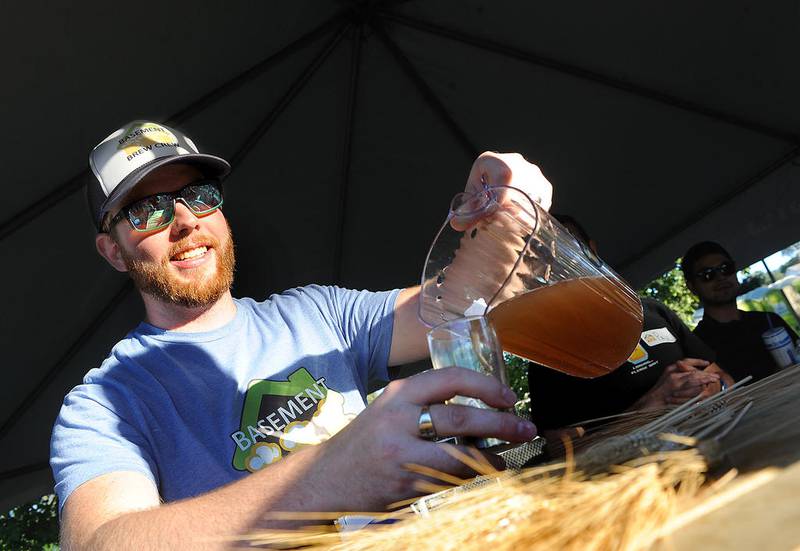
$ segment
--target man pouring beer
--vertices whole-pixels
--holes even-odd
[[[116,270],[130,274],[143,300],[146,318],[113,348],[107,359],[67,395],[53,431],[50,458],[60,502],[63,549],[223,548],[226,536],[240,535],[269,524],[265,519],[270,511],[381,511],[389,504],[416,494],[416,476],[404,467],[411,462],[462,477],[470,471],[432,440],[439,436],[485,436],[521,443],[535,436],[534,425],[511,414],[443,403],[456,394],[478,398],[498,409],[510,408],[517,397],[495,379],[456,367],[422,374],[392,383],[369,408],[364,397],[370,380],[387,377],[387,367],[426,357],[425,327],[417,318],[418,287],[377,293],[319,286],[296,288],[262,302],[232,296],[234,252],[232,235],[223,211],[223,181],[231,166],[222,158],[202,153],[181,131],[153,121],[133,121],[110,134],[89,155],[93,178],[88,190],[98,253]],[[553,191],[539,169],[516,154],[483,153],[472,166],[466,189],[508,184],[521,188],[547,208]]]

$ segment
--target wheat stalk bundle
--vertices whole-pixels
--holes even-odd
[[[677,513],[679,502],[697,494],[704,479],[705,461],[695,450],[684,450],[651,456],[613,469],[608,473],[590,478],[568,468],[563,475],[552,475],[550,467],[533,468],[499,478],[497,484],[485,484],[470,491],[452,493],[446,503],[424,516],[410,516],[407,510],[383,516],[400,519],[398,523],[342,534],[316,528],[300,530],[276,530],[257,533],[247,538],[250,544],[288,547],[303,546],[318,550],[348,549],[354,550],[381,549],[391,550],[426,549],[482,550],[490,544],[494,551],[525,549],[600,550],[614,549],[629,550],[648,548],[660,535],[659,528]],[[284,519],[322,519],[324,515],[287,515],[279,516]]]
[[[701,402],[690,402],[671,410],[637,412],[603,420],[603,426],[590,426],[588,434],[574,443],[567,441],[559,444],[566,461],[515,472],[497,473],[472,458],[461,458],[483,473],[483,484],[469,484],[470,490],[443,492],[424,515],[414,514],[409,506],[386,514],[366,513],[379,520],[395,520],[395,524],[383,524],[352,532],[338,533],[329,522],[344,513],[270,515],[285,520],[319,521],[300,530],[269,530],[236,540],[257,546],[327,550],[340,549],[443,549],[504,551],[515,549],[606,550],[636,550],[649,548],[711,508],[725,505],[719,491],[737,474],[734,470],[712,484],[704,484],[709,464],[730,462],[747,468],[769,464],[785,464],[799,457],[800,425],[795,421],[800,389],[800,368],[794,367],[746,387],[744,381],[729,390]],[[421,482],[420,490],[431,492],[459,482],[442,474],[437,482]],[[433,480],[438,474],[411,464],[408,468]],[[739,495],[749,487],[742,483]]]

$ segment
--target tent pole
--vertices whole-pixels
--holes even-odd
[[[470,160],[474,159],[478,155],[478,150],[463,130],[450,115],[442,103],[420,75],[399,47],[387,34],[383,26],[377,21],[373,19],[368,22],[375,32],[377,37],[381,40],[390,53],[394,56],[395,60],[412,82],[422,96],[443,121],[447,127],[455,137]]]
[[[190,118],[233,92],[249,81],[254,79],[279,62],[317,40],[339,24],[344,21],[345,11],[336,14],[312,30],[274,54],[265,59],[213,90],[209,92],[188,106],[168,118],[164,123],[177,125]]]
[[[446,38],[488,51],[535,65],[545,67],[581,79],[586,80],[693,113],[793,144],[800,144],[800,135],[750,120],[695,102],[662,92],[658,90],[620,79],[541,55],[487,39],[473,36],[458,30],[391,12],[382,11],[379,16],[384,19],[423,32]]]
[[[352,23],[346,21],[331,39],[325,45],[293,83],[284,95],[267,115],[251,133],[229,160],[234,172],[244,159],[286,108],[290,104],[332,52],[345,35]]]
[[[0,427],[0,441],[6,436],[24,414],[36,401],[49,385],[61,372],[71,360],[124,299],[133,287],[132,280],[126,277],[126,282],[116,294],[70,347],[26,396]]]
[[[353,129],[355,118],[362,46],[364,38],[363,33],[363,23],[359,22],[354,30],[351,59],[349,86],[346,108],[346,123],[344,131],[344,142],[342,154],[342,175],[339,191],[339,205],[337,233],[334,257],[334,282],[340,286],[342,282],[344,243],[350,174],[351,170]]]
[[[248,81],[258,76],[275,64],[314,41],[327,32],[337,23],[341,21],[346,11],[342,11],[308,33],[304,35],[271,56],[248,69],[171,116],[164,122],[168,124],[178,124],[206,108],[234,91]],[[83,188],[90,175],[88,170],[84,170],[12,216],[0,225],[0,242],[69,196]]]

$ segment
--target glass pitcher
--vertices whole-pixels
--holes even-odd
[[[639,341],[643,319],[642,306],[637,294],[597,256],[519,189],[512,186],[485,186],[477,193],[460,193],[453,198],[449,214],[431,246],[423,269],[419,316],[430,327],[465,316],[486,315],[492,322],[504,350],[577,377],[591,378],[611,372],[625,362]]]

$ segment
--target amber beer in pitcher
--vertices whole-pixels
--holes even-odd
[[[533,290],[504,301],[488,313],[504,350],[573,376],[591,378],[609,373],[625,362],[638,342],[642,327],[641,310],[636,298],[619,291],[618,286],[603,276],[567,280]]]
[[[423,271],[419,315],[421,320],[431,327],[469,316],[488,316],[504,350],[573,376],[591,378],[609,373],[623,364],[633,351],[641,335],[643,312],[639,297],[613,270],[519,189],[508,186],[485,187],[480,192],[459,194],[452,200],[450,213],[430,248]]]

